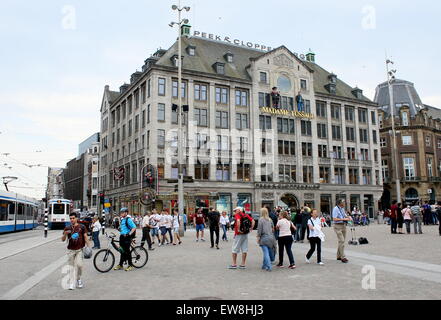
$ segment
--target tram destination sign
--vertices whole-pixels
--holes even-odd
[[[261,107],[260,110],[263,113],[267,113],[277,115],[289,116],[291,117],[300,118],[313,119],[314,115],[311,113],[306,113],[308,112],[290,110],[273,108],[271,107]]]

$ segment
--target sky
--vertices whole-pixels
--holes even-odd
[[[141,68],[145,60],[159,48],[168,49],[176,39],[176,30],[167,25],[177,19],[177,13],[171,9],[171,5],[178,4],[178,0],[132,0],[128,1],[102,0],[42,0],[38,1],[20,0],[0,0],[0,177],[13,176],[19,178],[9,184],[9,190],[38,198],[44,197],[48,167],[64,167],[68,161],[78,155],[78,145],[100,128],[100,108],[104,86],[108,85],[117,92],[122,84],[130,81],[130,75]],[[309,1],[279,0],[266,1],[254,0],[181,0],[181,6],[191,6],[191,11],[182,13],[195,30],[266,45],[275,48],[283,44],[293,52],[306,53],[310,48],[316,55],[316,62],[352,86],[361,88],[366,96],[373,100],[376,86],[386,80],[385,54],[394,62],[398,78],[413,82],[423,102],[441,109],[441,90],[438,78],[441,68],[441,19],[441,3],[434,1],[387,0],[379,1],[340,0],[330,1],[321,0]]]

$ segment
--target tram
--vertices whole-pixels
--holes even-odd
[[[39,204],[37,200],[26,196],[11,192],[0,190],[0,233],[13,232],[27,230],[32,230],[38,226],[38,214]]]
[[[64,229],[65,227],[70,225],[69,215],[72,211],[73,207],[73,203],[71,200],[63,199],[52,199],[48,201],[48,225],[49,229]]]

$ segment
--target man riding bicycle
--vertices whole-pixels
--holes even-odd
[[[127,217],[128,213],[128,208],[121,208],[120,213],[121,220],[120,229],[121,227],[120,236],[120,245],[122,249],[121,255],[120,262],[113,270],[119,270],[123,269],[123,263],[128,260],[128,266],[124,271],[129,271],[133,270],[132,259],[130,252],[130,248],[132,240],[132,236],[136,231],[136,225],[130,217]]]

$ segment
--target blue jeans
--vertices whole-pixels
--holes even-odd
[[[99,231],[95,231],[97,232],[92,232],[92,238],[94,243],[94,247],[96,248],[100,248],[99,233]]]
[[[271,264],[275,259],[274,253],[273,250],[266,246],[259,245],[262,249],[263,253],[263,262],[262,269],[272,270],[272,264]]]
[[[227,230],[226,229],[226,225],[222,225],[223,234],[222,236],[222,240],[228,240],[227,237],[227,233],[226,235]]]
[[[296,228],[295,239],[293,240],[299,241],[301,240],[302,230],[302,224],[296,224]]]

